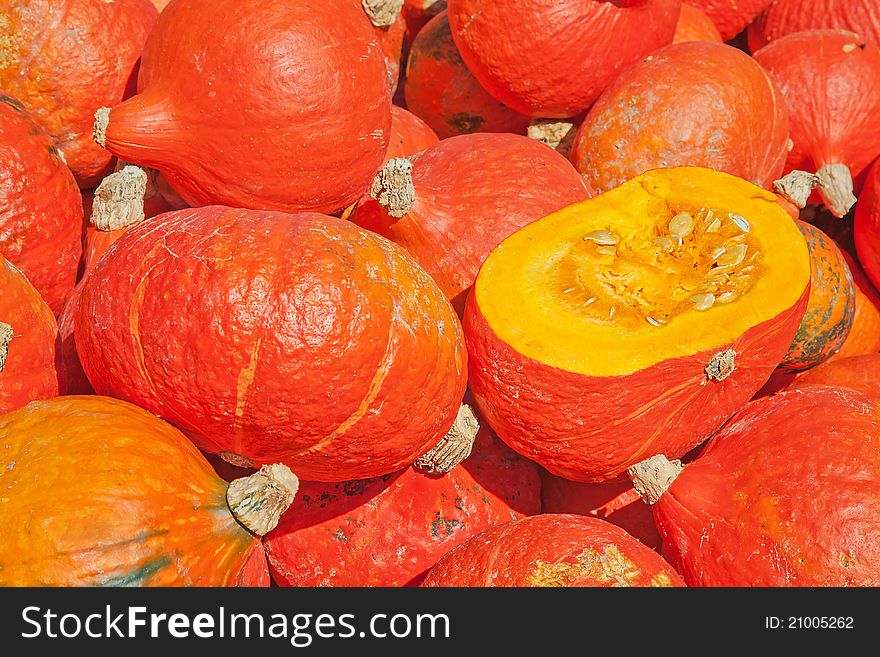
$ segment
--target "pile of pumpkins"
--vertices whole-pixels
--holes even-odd
[[[298,0],[0,0],[0,586],[876,586],[880,583],[880,163],[880,17],[872,0]]]

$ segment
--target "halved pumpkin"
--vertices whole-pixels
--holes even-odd
[[[580,481],[611,481],[644,456],[659,452],[680,456],[701,442],[764,384],[788,348],[804,313],[810,285],[810,258],[803,235],[773,194],[731,175],[694,166],[649,171],[602,195],[568,207],[526,226],[498,246],[484,263],[468,301],[464,321],[469,353],[471,390],[488,423],[513,448],[559,476]]]

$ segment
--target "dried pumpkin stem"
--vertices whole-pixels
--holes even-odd
[[[390,27],[398,18],[402,10],[404,0],[362,0],[362,6],[374,27],[383,28]]]
[[[234,481],[228,487],[226,497],[228,506],[236,520],[253,533],[262,536],[276,527],[280,518],[293,501],[299,486],[299,479],[283,464],[263,465],[257,473]]]
[[[826,207],[838,218],[842,217],[847,214],[857,200],[853,193],[853,180],[850,170],[846,165],[839,163],[832,163],[821,166],[817,172],[818,183],[817,187]]]
[[[556,119],[534,119],[528,128],[527,133],[528,137],[545,144],[567,157],[570,152],[579,127],[572,121]]]
[[[13,328],[8,324],[0,322],[0,373],[4,370],[8,353],[9,344],[13,337]]]
[[[92,226],[101,231],[109,231],[122,229],[140,222],[144,219],[144,200],[147,188],[148,177],[144,169],[128,164],[120,170],[104,178],[95,191],[91,219]]]
[[[669,461],[664,455],[656,455],[630,467],[628,471],[633,483],[634,488],[646,503],[654,505],[670,487],[680,473],[683,468],[680,460]]]
[[[412,177],[413,163],[409,158],[392,158],[380,169],[373,182],[370,191],[370,196],[391,216],[399,219],[407,214],[415,201],[415,190]]]
[[[798,170],[794,170],[773,183],[773,188],[775,192],[789,201],[799,208],[804,208],[813,189],[819,185],[819,178],[817,175]]]
[[[111,109],[107,107],[102,107],[95,112],[95,122],[93,128],[93,138],[96,143],[103,148],[106,148],[106,134],[109,123],[109,116]]]
[[[707,379],[711,381],[721,382],[734,372],[736,352],[732,349],[728,349],[714,355],[707,364],[704,369]]]
[[[414,467],[428,474],[445,474],[467,458],[471,453],[476,436],[479,430],[479,423],[472,408],[466,404],[461,404],[453,426],[434,448],[415,461]]]

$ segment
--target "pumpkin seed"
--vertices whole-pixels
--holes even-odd
[[[694,227],[694,222],[693,218],[689,213],[682,212],[675,215],[670,221],[668,226],[671,233],[683,237],[691,233]]]
[[[619,241],[619,236],[608,230],[596,230],[589,233],[583,237],[584,240],[593,242],[601,246],[611,246],[616,245]]]
[[[747,244],[736,244],[731,248],[726,250],[726,252],[720,257],[716,259],[716,262],[719,267],[733,267],[740,264],[744,260],[748,250]]]
[[[613,319],[615,315],[616,311],[616,306],[611,306],[609,312],[609,319]]]
[[[658,319],[650,316],[646,316],[646,321],[651,324],[658,327],[664,325],[666,322],[663,320]]]
[[[598,299],[595,297],[591,297],[585,301],[583,305],[588,306],[595,302]]]
[[[616,248],[612,246],[599,246],[596,251],[601,255],[611,256],[615,256],[617,253]]]
[[[670,253],[674,250],[675,246],[672,240],[666,237],[656,237],[651,242],[660,248],[665,252]]]
[[[706,233],[712,233],[716,232],[720,229],[721,225],[721,221],[718,217],[713,217],[711,221],[707,226],[705,230]]]
[[[726,249],[724,245],[719,245],[710,253],[710,257],[713,261],[716,260],[726,252]]]
[[[729,213],[729,217],[743,232],[748,233],[750,230],[750,225],[746,219],[742,216],[734,213]]]
[[[689,300],[693,303],[695,310],[704,311],[712,307],[715,302],[715,295],[711,293],[706,293],[704,294],[698,294],[691,296]]]
[[[722,304],[726,304],[731,302],[735,300],[739,295],[735,292],[731,291],[727,291],[720,295],[716,298],[716,302]]]

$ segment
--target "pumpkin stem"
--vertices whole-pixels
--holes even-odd
[[[144,219],[144,199],[146,194],[148,179],[146,172],[137,166],[127,165],[120,170],[104,178],[95,191],[91,219],[92,226],[101,231],[109,231],[123,229],[140,222]]]
[[[718,382],[722,381],[732,374],[735,369],[735,359],[736,353],[732,348],[716,353],[710,360],[704,369],[707,379]]]
[[[366,13],[374,27],[381,28],[388,28],[396,21],[402,10],[404,0],[362,0],[361,4],[365,13]]]
[[[527,137],[545,144],[567,157],[570,152],[578,130],[577,124],[571,121],[562,119],[543,119],[537,118],[532,120],[527,131]]]
[[[826,207],[831,211],[833,215],[839,218],[847,214],[857,200],[853,193],[853,180],[850,170],[846,165],[839,163],[824,164],[817,172],[818,184],[818,191],[823,200]]]
[[[646,503],[654,505],[669,488],[683,469],[682,465],[680,460],[669,461],[664,455],[656,455],[630,467],[628,471],[633,483],[634,488]]]
[[[299,486],[299,479],[283,464],[263,465],[257,473],[234,481],[228,487],[226,497],[228,506],[236,520],[252,533],[263,536],[276,527],[280,518],[293,501]]]
[[[106,134],[109,123],[109,115],[112,108],[106,107],[102,107],[94,113],[95,121],[93,128],[93,138],[96,143],[103,148],[106,148]]]
[[[455,420],[452,427],[433,449],[415,461],[414,467],[428,474],[441,475],[446,473],[465,460],[471,453],[476,436],[479,430],[479,423],[472,408],[466,404],[461,404]]]
[[[799,208],[804,208],[813,189],[819,185],[819,176],[798,170],[794,170],[773,183],[773,190],[778,194],[792,203]]]
[[[8,352],[8,347],[13,335],[13,330],[11,326],[0,321],[0,373],[4,370]]]
[[[391,216],[398,219],[404,216],[410,211],[415,199],[415,190],[412,177],[413,162],[407,158],[392,158],[378,172],[372,184],[369,195]]]

